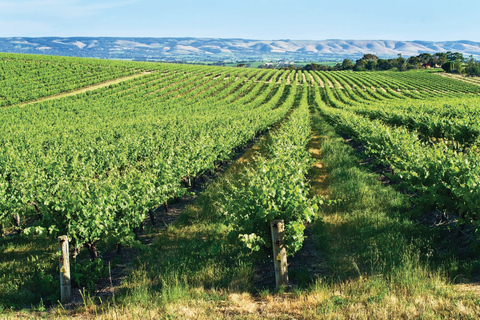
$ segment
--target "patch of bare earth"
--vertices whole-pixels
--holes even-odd
[[[315,80],[311,73],[309,71],[308,75],[311,81],[310,80],[311,84],[315,84]]]
[[[337,85],[340,89],[344,89],[344,87],[341,83],[341,82],[336,79],[335,80],[335,81]]]
[[[480,79],[478,80],[474,78],[470,78],[460,75],[452,74],[440,73],[436,73],[439,75],[448,78],[458,80],[463,82],[480,86]]]
[[[132,76],[123,77],[86,87],[76,90],[56,95],[43,98],[34,101],[26,102],[19,105],[24,106],[39,102],[47,101],[75,95],[89,91],[99,89],[110,85],[117,84],[129,80],[141,77],[147,74],[153,73],[153,71],[148,71],[137,74],[131,75]]]
[[[329,80],[331,79],[325,78],[329,87],[332,88],[334,87],[333,83]]]
[[[324,88],[325,86],[325,85],[322,79],[316,74],[314,74],[314,76],[316,80],[316,81],[319,85],[320,87]]]
[[[291,78],[289,74],[286,79],[286,84],[289,85],[291,84]]]
[[[305,73],[302,73],[302,80],[303,82],[302,83],[306,84],[307,82],[306,78]]]

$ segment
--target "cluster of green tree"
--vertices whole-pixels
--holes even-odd
[[[463,70],[464,74],[465,74],[468,76],[480,76],[480,61],[476,60],[471,55],[470,58],[467,60],[465,68]]]
[[[396,58],[388,59],[381,59],[373,54],[366,54],[360,59],[355,62],[349,59],[344,59],[342,63],[338,63],[334,66],[323,65],[314,63],[306,65],[302,70],[331,71],[343,70],[364,71],[373,71],[394,70],[403,71],[426,68],[443,68],[446,72],[464,74],[472,76],[480,76],[480,62],[476,60],[471,55],[469,59],[465,59],[462,53],[448,51],[445,53],[434,53],[436,54],[423,53],[417,56],[412,56],[406,59],[400,54]],[[295,68],[293,65],[289,69]]]
[[[463,74],[469,76],[480,76],[480,61],[476,60],[472,55],[467,59],[464,58],[462,54],[456,53],[456,55],[447,55],[447,61],[441,65],[443,70],[448,73],[452,73]]]

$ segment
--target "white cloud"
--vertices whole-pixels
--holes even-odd
[[[125,6],[138,1],[136,0],[112,1],[90,1],[68,0],[25,0],[27,1],[0,0],[0,16],[12,17],[21,17],[35,15],[40,19],[47,18],[53,18],[68,19],[86,17],[98,14],[103,11]]]
[[[103,27],[98,25],[109,12],[115,12],[116,8],[125,10],[129,10],[129,6],[141,0],[120,0],[116,1],[112,0],[101,1],[89,0],[0,0],[0,37],[21,36],[62,36],[76,34],[91,34],[90,26],[97,25],[96,29],[104,31]]]

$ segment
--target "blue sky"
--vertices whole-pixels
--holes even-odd
[[[361,1],[345,0],[299,0],[295,1],[287,0],[206,0],[202,1],[184,0],[157,1],[143,0],[37,0],[0,0],[0,37],[81,36],[152,37],[200,37],[217,38],[278,39],[313,40],[336,39],[429,40],[433,41],[456,40],[465,40],[480,41],[480,1],[474,0],[445,1],[419,0],[396,1],[384,0]]]

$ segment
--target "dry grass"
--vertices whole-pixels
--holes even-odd
[[[32,319],[36,318],[65,319],[69,318],[78,319],[193,319],[197,320],[210,319],[478,319],[480,315],[480,297],[477,290],[460,289],[445,283],[439,283],[429,292],[418,295],[413,295],[393,289],[381,296],[376,295],[375,287],[376,279],[361,278],[339,284],[327,284],[320,281],[309,292],[299,293],[270,294],[264,297],[255,297],[248,293],[231,292],[233,293],[207,291],[201,288],[191,289],[191,298],[173,302],[160,306],[153,304],[128,304],[124,305],[104,304],[87,304],[74,312],[57,309],[49,313],[27,313],[19,312],[5,315],[5,319],[13,319],[17,318]],[[220,295],[222,299],[212,301],[205,296]]]

